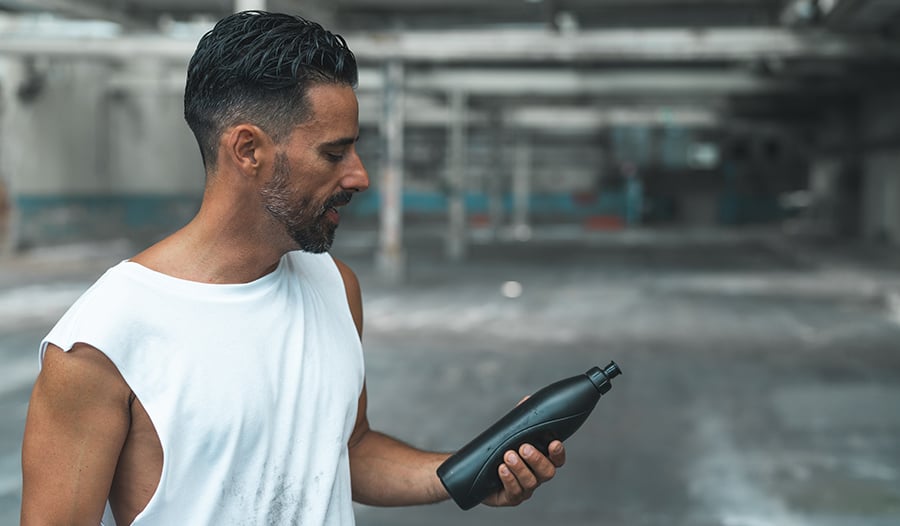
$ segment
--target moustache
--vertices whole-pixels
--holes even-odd
[[[351,200],[353,195],[352,192],[347,191],[343,191],[334,195],[330,198],[326,202],[323,208],[326,210],[330,208],[347,205]]]

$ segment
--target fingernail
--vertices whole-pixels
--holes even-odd
[[[510,474],[509,469],[505,466],[507,465],[502,465],[499,467],[499,471],[501,475],[506,476]]]
[[[524,447],[523,445],[522,451],[523,455],[528,456],[532,455],[534,453],[534,449],[533,447],[529,445],[525,445]]]
[[[518,461],[518,460],[515,454],[510,452],[506,457],[506,462],[511,465],[515,465]]]

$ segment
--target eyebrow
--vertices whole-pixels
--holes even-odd
[[[320,147],[324,148],[328,148],[345,146],[353,144],[359,141],[359,136],[354,137],[346,137],[331,141],[320,144]]]

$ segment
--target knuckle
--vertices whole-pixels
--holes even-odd
[[[546,473],[544,477],[544,481],[548,481],[554,478],[554,477],[556,473],[556,468],[551,466]]]
[[[540,484],[536,477],[532,476],[526,477],[524,481],[521,481],[521,485],[522,485],[526,492],[533,492]]]
[[[516,478],[521,479],[528,476],[529,471],[527,467],[520,463],[511,468],[510,471],[514,474]]]
[[[562,467],[565,463],[566,459],[564,454],[558,454],[550,456],[550,462],[556,467]]]

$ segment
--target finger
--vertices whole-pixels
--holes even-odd
[[[543,483],[553,478],[555,474],[556,468],[552,462],[538,450],[529,444],[523,444],[519,449],[519,454],[525,461],[529,467],[531,472],[536,479],[536,483]]]
[[[517,480],[523,491],[524,498],[528,498],[533,491],[540,483],[538,479],[532,471],[527,463],[514,451],[507,451],[504,457],[504,461]]]
[[[566,451],[562,441],[556,440],[551,442],[548,448],[550,462],[557,468],[564,465],[566,461]]]
[[[529,398],[530,398],[530,395],[527,395],[521,399],[516,405],[516,407],[520,405],[524,402]]]
[[[505,500],[510,504],[517,504],[524,500],[524,491],[515,476],[506,464],[501,464],[498,468],[498,474],[502,482]]]

